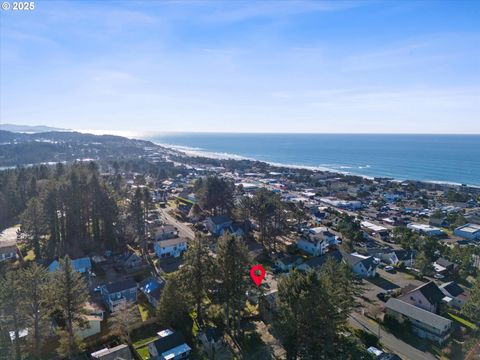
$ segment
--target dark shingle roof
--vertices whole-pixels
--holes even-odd
[[[323,255],[317,256],[312,258],[305,262],[305,265],[307,265],[311,268],[318,268],[322,266],[326,263],[328,259],[332,258],[333,259],[338,263],[340,263],[342,259],[342,255],[340,251],[336,250]]]
[[[106,284],[105,287],[109,293],[114,293],[133,288],[137,288],[137,283],[132,279],[126,279],[128,280],[123,280],[113,283]]]
[[[440,303],[444,296],[443,292],[442,292],[436,284],[432,281],[430,281],[430,282],[420,286],[413,290],[411,291],[420,291],[431,304],[435,304]]]
[[[220,215],[222,216],[213,216],[210,218],[212,222],[216,225],[220,225],[229,222],[231,222],[231,220],[228,216],[224,215]]]
[[[159,355],[163,353],[168,350],[172,349],[185,343],[185,340],[183,336],[180,332],[174,332],[171,334],[166,336],[159,339],[154,342],[154,346],[155,346]]]
[[[456,282],[452,281],[453,282],[449,282],[442,285],[440,287],[444,289],[450,294],[455,297],[456,297],[464,292],[464,291]]]

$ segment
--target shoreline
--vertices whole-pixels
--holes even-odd
[[[232,154],[225,152],[216,152],[206,151],[200,148],[179,145],[160,143],[149,140],[156,145],[180,152],[188,156],[213,159],[218,160],[235,160],[239,161],[244,160],[264,163],[275,167],[291,169],[303,169],[313,171],[327,172],[347,176],[356,176],[365,179],[373,180],[375,178],[381,178],[390,179],[394,181],[402,182],[406,181],[413,182],[419,182],[429,184],[436,184],[440,185],[460,187],[464,186],[473,188],[480,189],[480,185],[468,184],[438,180],[403,179],[399,179],[386,176],[372,176],[357,174],[347,171],[342,171],[322,166],[315,166],[292,164],[287,164],[255,159],[236,154]]]

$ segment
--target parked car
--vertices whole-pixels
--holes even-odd
[[[437,279],[443,279],[446,277],[443,275],[438,273],[434,275],[434,278]]]
[[[385,271],[390,272],[394,272],[394,267],[392,266],[386,266],[384,269]]]
[[[388,300],[389,296],[387,293],[384,292],[380,292],[376,294],[376,297],[383,302],[386,302]]]

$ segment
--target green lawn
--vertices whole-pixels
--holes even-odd
[[[137,353],[140,357],[142,360],[146,360],[150,359],[150,355],[148,350],[148,346],[143,346],[143,347],[135,349]]]
[[[138,300],[138,307],[141,317],[142,321],[145,321],[150,318],[155,316],[155,310],[147,300],[145,297],[139,295]]]
[[[459,323],[464,326],[469,328],[473,330],[477,330],[477,326],[471,322],[465,319],[451,313],[448,313],[448,314],[451,318]]]
[[[139,341],[133,343],[133,347],[137,349],[138,349],[145,346],[151,342],[154,341],[159,338],[159,337],[155,335],[156,336],[154,336],[139,340]]]

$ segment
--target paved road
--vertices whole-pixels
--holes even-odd
[[[160,211],[162,215],[166,222],[174,226],[178,229],[180,237],[184,237],[188,238],[193,239],[195,238],[195,234],[193,230],[186,224],[178,220],[173,216],[168,213],[171,209],[172,208],[167,207],[165,208],[160,208]]]
[[[424,352],[406,343],[387,332],[383,328],[379,331],[381,336],[380,340],[384,347],[402,357],[402,359],[411,360],[436,360],[436,357],[432,353]],[[349,318],[349,322],[353,327],[365,330],[377,335],[378,335],[378,324],[362,315],[354,312]]]

